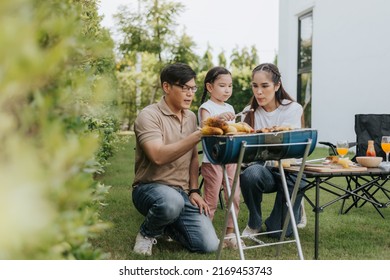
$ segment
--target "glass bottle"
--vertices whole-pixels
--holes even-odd
[[[374,142],[373,140],[369,140],[368,143],[367,151],[366,152],[366,156],[376,157],[376,154],[374,146]]]

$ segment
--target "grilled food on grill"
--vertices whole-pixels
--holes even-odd
[[[229,124],[228,128],[225,132],[224,130],[225,134],[233,134],[237,133],[237,130],[235,126]]]
[[[204,125],[201,129],[201,133],[204,135],[223,135],[224,133],[224,132],[221,128],[217,127],[207,126],[209,125]]]
[[[203,125],[211,127],[216,127],[222,129],[224,131],[226,131],[228,128],[229,124],[225,121],[217,117],[208,117],[203,123]]]
[[[203,122],[203,126],[201,130],[201,131],[203,135],[221,135],[225,134],[229,135],[242,134],[254,133],[254,129],[251,126],[246,123],[242,122],[236,123],[229,123],[217,117],[209,117]]]
[[[275,132],[288,131],[292,130],[292,128],[288,126],[272,126],[274,127],[267,128],[263,128],[256,130],[256,133],[270,133]]]
[[[254,129],[248,124],[244,122],[237,122],[239,123],[234,123],[230,124],[230,125],[235,127],[237,130],[237,132],[252,133],[254,132]]]

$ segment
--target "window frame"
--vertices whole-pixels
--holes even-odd
[[[311,115],[312,99],[312,58],[313,36],[313,11],[311,10],[303,14],[298,17],[298,43],[297,66],[297,100],[304,108],[304,122],[303,127],[311,127],[311,121],[312,113]],[[311,28],[310,33],[311,31],[310,50],[310,64],[302,66],[302,59],[303,61],[302,54],[302,21],[308,18],[311,17]],[[309,75],[310,87],[310,100],[305,107],[305,102],[306,96],[302,97],[303,96],[302,92],[306,90],[307,83],[303,84],[302,81],[303,75]],[[305,88],[302,87],[305,86]]]

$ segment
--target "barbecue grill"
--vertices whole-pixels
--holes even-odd
[[[294,130],[269,133],[258,133],[250,134],[228,135],[202,136],[203,149],[210,162],[214,164],[220,164],[237,163],[242,143],[246,143],[246,147],[242,162],[246,163],[263,160],[279,160],[285,158],[299,158],[303,156],[308,139],[312,139],[309,154],[314,150],[317,140],[317,131],[312,129],[298,129]]]
[[[314,150],[317,140],[317,130],[309,129],[297,129],[295,130],[285,131],[270,133],[261,133],[230,135],[203,136],[202,139],[203,150],[211,163],[222,165],[223,169],[225,185],[229,198],[227,208],[229,210],[225,215],[225,229],[222,234],[221,240],[225,238],[225,231],[227,226],[229,211],[232,215],[239,253],[241,259],[245,259],[242,246],[240,240],[240,234],[238,226],[236,214],[232,205],[233,198],[241,169],[241,163],[247,163],[256,161],[279,160],[279,171],[281,176],[283,189],[288,210],[284,223],[280,240],[278,242],[248,246],[244,249],[256,248],[265,246],[295,242],[300,259],[304,259],[295,220],[293,214],[292,206],[294,203],[303,172],[306,159],[309,154]],[[290,199],[290,197],[281,160],[286,158],[302,158],[302,163],[298,173],[293,192]],[[230,187],[225,165],[229,163],[237,163],[237,167],[232,188]],[[284,240],[290,217],[294,236],[294,240]],[[223,241],[221,241],[217,252],[217,258],[220,259]],[[256,239],[253,235],[252,239]]]

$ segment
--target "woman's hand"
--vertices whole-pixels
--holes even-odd
[[[199,207],[200,213],[200,214],[204,213],[207,216],[209,216],[210,212],[210,208],[209,207],[205,202],[201,196],[197,193],[191,193],[189,197],[190,202],[194,205],[196,205]]]

